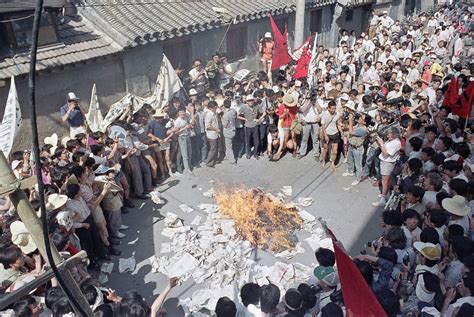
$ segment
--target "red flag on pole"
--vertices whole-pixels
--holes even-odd
[[[459,106],[461,107],[456,107],[452,108],[453,113],[454,113],[460,116],[460,117],[468,119],[471,113],[473,104],[474,102],[474,82],[471,81],[468,86],[461,95],[460,98],[460,105],[458,102],[457,106],[461,105]]]
[[[270,14],[270,20],[273,36],[274,44],[274,48],[272,62],[272,71],[278,69],[280,66],[288,64],[290,61],[290,57],[288,53],[287,42],[287,38],[282,35],[275,22],[272,16]],[[284,32],[287,34],[287,31]]]
[[[346,308],[346,316],[357,317],[386,317],[387,315],[380,305],[377,299],[369,287],[353,261],[341,248],[337,243],[337,239],[332,231],[326,227],[327,234],[332,238],[336,260],[336,264],[344,300],[344,304]]]
[[[297,63],[293,77],[296,79],[305,78],[307,77],[311,59],[311,51],[307,49],[309,48],[307,47],[303,47],[302,55],[301,56]]]

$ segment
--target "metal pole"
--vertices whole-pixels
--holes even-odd
[[[296,4],[295,25],[295,30],[294,47],[295,49],[299,47],[303,44],[304,37],[304,33],[305,11],[305,0],[296,0]]]
[[[54,276],[54,272],[50,269],[49,269],[37,277],[32,281],[23,286],[11,293],[0,298],[0,310],[2,310],[26,296],[39,287],[45,284],[51,280]],[[87,258],[87,254],[85,251],[81,251],[76,254],[58,265],[58,269],[60,272],[64,272],[68,270],[81,263],[86,262]]]
[[[47,259],[45,243],[44,244],[42,224],[40,220],[31,206],[25,193],[23,190],[17,190],[9,194],[9,198],[15,207],[16,211],[36,244],[40,253],[44,259]],[[81,307],[79,308],[75,307],[71,301],[71,304],[76,312],[81,315],[81,310],[85,312],[87,316],[93,316],[93,313],[87,301],[69,271],[65,271],[61,275],[69,291],[74,297]],[[7,187],[18,182],[9,165],[3,153],[0,150],[0,187]],[[55,246],[50,242],[50,247],[54,263],[61,263],[62,260]]]

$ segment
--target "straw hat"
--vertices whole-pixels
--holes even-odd
[[[58,135],[55,133],[54,132],[51,136],[44,138],[44,144],[49,144],[55,147],[57,146],[58,142]]]
[[[15,221],[10,225],[11,237],[13,244],[19,247],[24,254],[29,254],[35,251],[37,247],[30,234],[26,228],[23,222],[19,221]]]
[[[48,200],[46,204],[46,209],[49,211],[53,211],[62,207],[65,205],[68,199],[69,198],[65,195],[64,195],[53,193],[48,196]]]
[[[442,207],[447,211],[452,214],[459,216],[464,216],[469,214],[470,212],[470,207],[467,205],[464,197],[459,195],[455,195],[455,196],[451,198],[447,198],[442,201]]]
[[[439,260],[441,256],[441,248],[437,245],[430,243],[426,243],[418,241],[414,243],[414,248],[418,251],[426,258],[430,260]]]
[[[157,109],[153,115],[153,117],[165,117],[165,113],[161,110],[163,109]]]
[[[19,160],[14,160],[11,162],[11,166],[12,170],[14,170],[23,162]]]
[[[283,103],[288,107],[295,107],[297,103],[297,100],[293,94],[289,93],[283,97]]]
[[[61,145],[64,147],[66,147],[67,142],[71,140],[72,139],[68,136],[66,136],[62,138],[61,141]]]

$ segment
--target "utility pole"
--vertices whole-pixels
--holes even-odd
[[[36,213],[31,206],[25,193],[22,189],[22,183],[27,183],[28,180],[22,181],[18,180],[13,173],[3,153],[0,150],[0,191],[4,194],[8,194],[11,201],[15,207],[16,211],[36,244],[40,253],[44,259],[47,259],[46,248],[43,237],[43,230],[41,222]],[[66,269],[61,275],[67,286],[78,302],[82,309],[89,316],[93,316],[93,313],[88,303],[72,276],[70,272]],[[63,261],[54,245],[50,242],[50,246],[54,262],[57,264]],[[71,303],[75,311],[80,315],[80,310]],[[46,213],[46,210],[41,211]]]
[[[295,49],[299,47],[303,44],[304,31],[305,13],[305,0],[296,0],[296,4],[295,25],[295,32],[294,45],[294,49]]]

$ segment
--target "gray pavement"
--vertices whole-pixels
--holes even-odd
[[[328,169],[322,171],[318,163],[310,155],[298,161],[288,156],[277,162],[270,162],[265,158],[248,160],[244,158],[235,166],[225,161],[214,168],[201,167],[194,171],[194,176],[184,175],[169,181],[159,187],[166,204],[158,208],[151,200],[145,201],[141,209],[142,201],[135,201],[136,208],[123,217],[123,222],[130,226],[120,248],[123,258],[129,257],[134,253],[137,265],[133,273],[118,274],[118,258],[114,258],[115,266],[107,285],[117,290],[119,295],[128,290],[138,290],[151,303],[156,296],[166,285],[167,278],[161,274],[151,272],[150,257],[159,251],[160,243],[170,241],[160,234],[164,226],[162,219],[167,212],[174,212],[184,220],[185,225],[190,223],[196,214],[201,213],[196,206],[201,203],[213,203],[212,199],[204,197],[203,193],[212,187],[216,189],[222,186],[262,187],[268,192],[276,193],[285,185],[291,185],[293,189],[292,198],[296,201],[297,197],[313,197],[314,203],[304,209],[317,217],[322,217],[327,220],[327,224],[342,242],[351,255],[358,254],[365,243],[376,237],[382,231],[379,225],[381,211],[371,206],[372,202],[377,200],[377,189],[368,181],[348,189],[354,178],[341,176],[346,167],[343,163],[333,174]],[[188,297],[201,285],[195,285],[191,279],[175,288],[165,306],[171,316],[181,316],[175,309],[178,298]],[[311,266],[315,261],[313,252],[307,243],[303,241],[304,254],[299,254],[289,261],[281,258],[276,259],[281,262],[299,262]],[[260,262],[266,265],[274,263],[276,258],[266,251],[258,250],[251,255]],[[191,213],[183,213],[178,206],[185,203],[196,210]],[[306,233],[297,233],[300,241],[310,235]],[[127,244],[138,239],[134,244]]]

